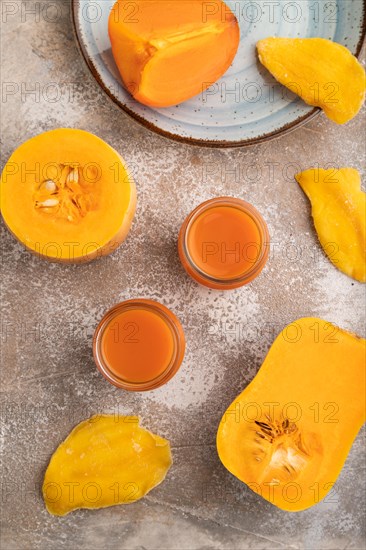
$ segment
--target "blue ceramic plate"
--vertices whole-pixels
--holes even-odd
[[[322,37],[333,40],[346,46],[357,56],[360,51],[365,31],[365,13],[363,0],[227,0],[228,4],[236,15],[241,27],[241,39],[239,49],[231,67],[216,84],[198,96],[177,106],[161,109],[147,107],[135,101],[124,88],[112,55],[108,31],[108,17],[115,0],[74,0],[73,5],[74,26],[81,51],[92,73],[106,93],[126,112],[150,129],[171,138],[194,144],[224,147],[248,145],[272,138],[292,130],[317,114],[319,110],[307,105],[299,98],[277,83],[264,67],[257,60],[255,45],[258,40],[270,36],[295,37]],[[131,0],[129,10],[134,7]]]

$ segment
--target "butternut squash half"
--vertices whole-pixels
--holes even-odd
[[[111,147],[97,136],[82,130],[68,128],[49,131],[32,138],[16,149],[6,164],[2,173],[0,185],[2,215],[8,228],[23,245],[40,256],[50,260],[64,262],[77,262],[86,261],[111,253],[126,237],[132,222],[136,205],[136,192],[135,185],[120,155]]]
[[[101,508],[119,504],[128,504],[140,499],[153,488],[163,481],[172,463],[170,446],[167,440],[139,426],[139,418],[134,416],[97,415],[79,424],[59,446],[52,457],[46,471],[42,490],[44,499],[48,512],[54,515],[62,516],[78,508]]]
[[[321,319],[315,318],[302,318],[284,328],[274,342],[263,364],[255,378],[234,401],[223,415],[217,434],[217,446],[219,457],[226,468],[254,491],[273,504],[286,511],[298,511],[306,509],[321,501],[333,487],[354,440],[365,419],[365,397],[366,341]]]
[[[114,58],[125,86],[137,101],[149,106],[166,107],[178,104],[200,93],[219,79],[231,65],[239,44],[239,26],[235,16],[226,4],[221,0],[136,0],[132,3],[128,0],[117,0],[110,14],[109,21],[109,33]]]
[[[271,37],[257,42],[257,48],[260,61],[279,82],[301,97],[307,104],[320,107],[328,118],[339,124],[344,124],[357,115],[364,101],[366,88],[366,78],[364,68],[348,49],[342,45],[323,38],[293,38]]]

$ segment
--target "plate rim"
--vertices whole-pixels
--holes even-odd
[[[81,0],[70,0],[71,4],[71,8],[72,26],[78,49],[81,54],[83,59],[91,74],[98,84],[114,105],[118,107],[138,123],[149,131],[176,142],[183,143],[197,147],[216,148],[238,148],[251,146],[276,139],[292,132],[296,129],[303,126],[319,115],[322,110],[318,107],[314,107],[311,111],[291,122],[286,124],[279,129],[262,135],[258,137],[234,141],[201,139],[181,136],[162,129],[147,120],[130,109],[123,103],[106,87],[84,45],[79,32],[79,22],[78,13]],[[363,5],[363,17],[361,33],[354,55],[358,58],[361,52],[366,35],[366,5],[364,0]]]

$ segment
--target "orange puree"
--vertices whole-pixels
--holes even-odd
[[[145,382],[153,379],[163,373],[170,363],[173,354],[174,344],[172,332],[164,320],[156,313],[140,309],[124,311],[113,318],[103,334],[102,341],[102,353],[111,371],[120,377],[131,382]]]
[[[269,255],[269,233],[265,222],[257,210],[250,204],[240,199],[232,197],[219,197],[207,201],[196,207],[188,216],[182,225],[179,235],[178,244],[178,251],[183,267],[192,278],[199,283],[210,288],[224,290],[230,290],[247,284],[257,277],[265,265]]]
[[[107,312],[99,324],[95,332],[93,348],[95,361],[98,368],[108,381],[120,388],[135,391],[144,391],[153,389],[167,382],[177,371],[183,359],[185,347],[184,332],[178,319],[169,309],[157,302],[145,299],[136,299],[123,302],[115,306]]]
[[[192,260],[200,270],[215,278],[228,279],[239,277],[251,268],[257,259],[261,246],[261,236],[257,224],[249,214],[232,206],[215,206],[204,212],[195,219],[188,233],[188,249]]]

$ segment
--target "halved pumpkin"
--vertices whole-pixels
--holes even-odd
[[[109,16],[109,33],[114,58],[124,83],[131,94],[140,102],[149,106],[164,107],[178,104],[202,92],[215,82],[226,72],[233,60],[239,44],[239,26],[235,16],[228,6],[221,0],[136,0],[132,3],[128,0],[117,0]]]
[[[217,434],[217,446],[219,457],[226,468],[258,494],[283,510],[292,511],[304,510],[319,502],[333,487],[347,456],[354,439],[365,420],[365,393],[366,341],[321,319],[315,318],[302,318],[284,328],[274,342],[263,364],[255,378],[234,401],[223,415]]]
[[[4,220],[9,229],[18,240],[33,252],[49,260],[65,262],[87,261],[111,253],[125,239],[132,223],[136,205],[136,192],[135,185],[120,155],[99,137],[85,131],[76,129],[56,129],[39,135],[27,141],[15,150],[6,164],[1,176],[1,209]]]

